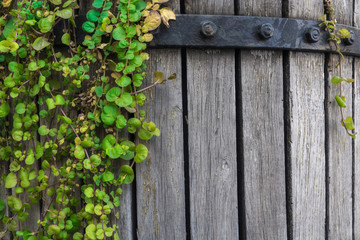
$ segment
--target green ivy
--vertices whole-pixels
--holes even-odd
[[[337,29],[336,20],[334,16],[335,10],[333,5],[332,0],[324,0],[324,6],[327,13],[319,19],[323,22],[321,22],[320,26],[324,26],[329,35],[329,42],[335,46],[336,51],[338,55],[338,62],[337,66],[339,67],[339,76],[335,76],[331,79],[331,83],[339,86],[339,95],[335,96],[335,99],[340,109],[341,119],[341,124],[345,129],[348,135],[355,139],[357,134],[358,133],[354,132],[355,128],[353,120],[351,116],[350,116],[345,119],[344,114],[344,108],[346,108],[346,98],[343,93],[342,83],[353,83],[354,79],[350,78],[346,78],[342,76],[342,61],[345,59],[341,51],[340,45],[343,40],[351,37],[351,33],[346,29]]]
[[[158,28],[162,22],[169,27],[169,20],[175,20],[175,14],[168,8],[160,6],[169,0],[120,0],[114,4],[107,0],[93,0],[93,8],[86,13],[87,21],[81,26],[75,26],[75,10],[78,6],[76,1],[48,0],[21,0],[17,2],[10,0],[1,0],[0,5],[0,96],[0,123],[3,127],[0,132],[0,158],[3,165],[9,164],[9,171],[1,177],[5,187],[14,191],[17,195],[7,197],[6,201],[0,200],[0,220],[8,226],[0,235],[1,239],[8,231],[17,239],[33,240],[38,239],[118,239],[117,230],[122,227],[110,222],[110,215],[120,217],[115,208],[120,206],[120,197],[123,184],[130,184],[134,179],[133,164],[142,162],[148,157],[148,150],[145,145],[131,140],[135,137],[145,141],[160,135],[160,129],[151,121],[147,120],[145,111],[139,108],[145,103],[146,97],[142,92],[177,77],[173,74],[166,80],[163,73],[154,73],[154,83],[146,87],[142,86],[149,54],[145,52],[147,45],[153,38],[152,31]],[[19,222],[24,221],[29,217],[29,208],[45,198],[49,204],[43,204],[37,230],[33,232],[20,227]],[[64,27],[62,36],[58,36],[63,44],[61,52],[54,47],[54,26],[59,24]],[[76,42],[75,27],[81,27],[88,34],[82,43]],[[121,166],[120,173],[113,166],[120,160],[128,161],[128,164]],[[45,123],[52,119],[57,120],[56,126],[50,126]],[[81,187],[80,199],[76,192]],[[10,214],[5,211],[8,207]]]

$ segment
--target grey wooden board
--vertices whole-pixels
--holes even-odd
[[[188,127],[190,191],[190,226],[192,239],[235,239],[239,238],[237,187],[237,160],[236,137],[235,90],[235,57],[234,50],[187,50],[187,79],[188,101]],[[234,14],[234,0],[200,0],[198,1],[185,1],[186,14]]]
[[[225,51],[209,50],[193,50],[187,54],[188,78],[188,111],[189,145],[190,189],[191,239],[236,239],[238,234],[237,174],[236,149],[236,126],[235,107],[234,50]]]
[[[285,163],[284,142],[284,114],[283,107],[282,56],[282,52],[256,51],[242,51],[241,56],[241,68],[243,127],[245,191],[246,227],[246,234],[249,239],[287,239],[286,219]]]
[[[182,90],[181,61],[181,55],[179,50],[150,50],[150,59],[147,78],[143,86],[151,85],[153,81],[152,73],[156,71],[164,72],[167,77],[173,73],[177,73],[177,79],[158,86],[146,92],[147,97],[149,102],[143,108],[148,114],[147,120],[152,121],[157,124],[161,131],[161,137],[155,137],[146,144],[150,152],[149,156],[143,163],[136,165],[137,201],[138,239],[186,239],[185,214],[184,155]]]
[[[324,90],[324,75],[323,68],[324,56],[319,54],[297,53],[290,53],[290,110],[291,132],[289,142],[291,149],[292,181],[292,196],[293,228],[293,235],[294,239],[323,239],[325,235],[325,141]]]
[[[241,64],[240,71],[241,88],[242,104],[244,161],[246,228],[246,235],[248,239],[287,239],[286,215],[285,165],[284,134],[283,85],[283,63],[282,52],[243,50],[238,60]],[[252,1],[239,1],[239,15],[281,17],[281,1],[250,0]]]
[[[325,58],[323,54],[298,53],[290,52],[290,77],[289,81],[290,95],[290,129],[290,138],[288,143],[290,150],[291,174],[292,202],[288,203],[292,208],[292,223],[293,239],[323,239],[325,236],[325,209],[326,205],[325,194],[325,118],[324,101],[325,97],[324,92],[324,64]],[[316,20],[324,14],[323,1],[303,0],[305,1],[289,0],[289,17]]]
[[[352,138],[346,134],[345,130],[340,122],[341,118],[338,105],[334,98],[337,95],[339,95],[339,86],[332,85],[330,81],[334,75],[339,75],[339,71],[337,70],[330,74],[329,83],[329,110],[329,171],[329,239],[351,239],[352,235],[352,151]],[[343,94],[347,99],[347,108],[343,110],[345,118],[348,116],[352,116],[352,88],[351,84],[343,84]],[[352,78],[352,58],[346,57],[343,63],[343,76]],[[332,56],[333,64],[337,64],[337,56]]]
[[[165,73],[165,76],[169,76],[173,73],[177,74],[176,80],[168,82],[164,85],[159,85],[145,93],[149,100],[143,108],[148,114],[147,119],[154,122],[161,131],[161,137],[155,137],[146,144],[149,150],[149,156],[143,163],[136,165],[137,213],[138,226],[137,233],[139,239],[186,239],[185,214],[184,144],[183,129],[182,83],[181,53],[180,50],[150,50],[150,59],[148,63],[147,76],[143,86],[151,85],[153,82],[153,73],[157,71]],[[180,0],[172,0],[167,4],[176,14],[180,12]]]
[[[330,72],[328,81],[329,83],[329,89],[327,89],[329,98],[328,112],[329,120],[329,209],[329,239],[352,239],[352,148],[352,138],[348,136],[340,122],[341,118],[339,108],[334,98],[335,96],[340,94],[338,85],[334,85],[330,82],[332,77],[340,74],[339,69],[335,66],[339,60],[337,55],[331,55],[328,70]],[[344,1],[334,1],[335,17],[339,23],[351,25],[353,17],[353,0],[346,0]],[[343,90],[343,94],[347,100],[347,107],[344,111],[344,117],[352,116],[352,84],[342,84]],[[353,57],[345,57],[342,66],[343,77],[353,78]]]
[[[353,227],[355,239],[360,239],[360,231],[359,227],[360,221],[360,150],[359,135],[355,141],[354,164],[354,200],[353,198],[354,204],[354,223]],[[355,87],[354,91],[355,95],[354,104],[355,104],[354,113],[355,128],[359,134],[360,122],[360,108],[359,110],[360,102],[360,83],[359,85],[360,77],[360,71],[359,73],[360,65],[360,60],[358,57],[355,61],[355,84],[354,82]]]
[[[360,228],[357,226],[360,226],[360,144],[359,140],[360,118],[360,64],[360,58],[355,58],[355,63],[354,74],[355,76],[354,91],[355,96],[354,101],[354,115],[355,127],[358,134],[357,139],[353,142],[355,143],[354,162],[354,200],[353,198],[354,204],[354,223],[353,227],[354,233],[354,239],[360,239]],[[360,27],[360,0],[356,0],[354,6],[354,27]]]

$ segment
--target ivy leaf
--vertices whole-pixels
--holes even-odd
[[[8,104],[4,102],[0,105],[0,117],[6,117],[10,112],[10,108],[9,104]]]
[[[99,166],[101,164],[101,160],[100,156],[96,155],[92,155],[90,158],[90,160],[94,166],[95,167]]]
[[[143,128],[141,128],[138,133],[138,135],[141,140],[146,140],[144,141],[150,140],[153,136],[153,134],[147,130]]]
[[[86,235],[89,239],[94,240],[96,239],[96,226],[93,224],[91,224],[87,226],[86,229]]]
[[[72,17],[73,13],[73,11],[71,7],[67,7],[69,8],[62,9],[61,11],[57,11],[55,14],[60,17],[64,19],[70,19],[68,18]]]
[[[7,176],[5,182],[5,187],[8,188],[12,188],[16,186],[17,182],[17,176],[14,172],[10,172]]]
[[[94,214],[94,204],[90,203],[88,203],[87,205],[86,203],[85,210],[85,211],[91,214]]]
[[[122,147],[118,144],[113,147],[109,148],[106,149],[106,154],[112,159],[116,159],[120,158],[120,156],[124,154],[124,149],[123,151]]]
[[[88,198],[92,198],[93,196],[93,188],[91,187],[87,187],[84,192],[85,196]]]
[[[62,0],[51,0],[49,1],[55,5],[60,5],[62,2]]]
[[[85,32],[90,33],[92,33],[95,29],[95,24],[93,22],[85,21],[87,22],[83,23],[82,28]]]
[[[126,165],[124,165],[119,168],[122,170],[119,176],[119,178],[124,184],[128,184],[132,183],[132,182],[134,179],[134,174],[133,170],[130,166]]]
[[[39,27],[41,32],[43,33],[47,33],[48,32],[52,29],[53,23],[53,21],[49,21],[53,19],[51,18],[42,18],[38,23],[38,27]]]
[[[332,83],[332,84],[336,85],[342,82],[343,80],[343,79],[337,76],[334,76],[331,81]]]
[[[4,53],[11,52],[15,52],[19,47],[19,45],[14,41],[6,40],[2,40],[4,41],[0,41],[0,52]]]
[[[50,130],[46,127],[48,126],[43,125],[39,127],[38,132],[41,136],[45,136],[45,135],[49,134]]]
[[[103,173],[102,178],[104,182],[108,182],[113,180],[114,178],[114,174],[111,172],[107,171]]]
[[[136,163],[140,163],[146,159],[148,154],[148,150],[146,146],[142,144],[139,144],[136,148],[135,150],[136,152],[135,158],[134,159]]]
[[[101,97],[103,93],[103,88],[99,86],[95,88],[95,92],[98,97]]]
[[[131,78],[125,75],[123,76],[119,79],[116,82],[118,86],[122,87],[126,87],[130,85],[132,81],[131,82]]]
[[[92,22],[97,22],[100,15],[100,12],[97,10],[91,9],[93,10],[89,10],[86,15],[87,19]]]
[[[61,95],[56,95],[55,98],[55,105],[64,105],[65,104],[65,100],[63,96]]]
[[[26,110],[26,107],[24,103],[20,103],[16,105],[15,110],[18,114],[24,114]]]
[[[339,107],[346,108],[346,104],[343,98],[339,96],[335,96],[335,99],[339,106]]]
[[[117,99],[116,99],[115,103],[120,107],[125,107],[129,106],[132,103],[133,99],[129,92],[125,92]]]
[[[13,210],[16,212],[20,211],[23,205],[21,200],[18,198],[14,196],[8,196],[8,206]],[[15,220],[15,225],[17,225],[16,221]]]
[[[34,153],[32,149],[31,148],[28,152],[28,156],[26,157],[25,162],[27,165],[32,165],[35,161]]]
[[[353,121],[352,117],[348,116],[350,117],[348,117],[344,120],[345,126],[348,130],[355,130],[354,122]]]
[[[114,122],[116,118],[118,112],[118,108],[113,104],[109,104],[105,106],[103,111],[101,115],[101,119],[103,122],[104,123],[108,125],[112,125]]]
[[[136,8],[136,10],[141,11],[146,8],[146,2],[145,2],[141,0],[142,1],[139,1],[135,3],[134,4]]]
[[[35,50],[40,51],[50,45],[50,41],[49,43],[45,37],[39,37],[33,42],[32,46]]]
[[[164,79],[165,79],[164,74],[163,72],[155,72],[154,75],[154,82],[163,83]]]
[[[126,126],[127,122],[126,118],[121,114],[117,116],[116,121],[116,127],[120,129],[124,128]]]
[[[144,21],[144,25],[142,27],[142,32],[144,33],[148,33],[146,32],[151,31],[159,27],[161,23],[161,18],[160,14],[156,11],[152,10],[149,14],[145,19]]]
[[[92,6],[96,8],[101,8],[103,5],[103,0],[94,0]]]
[[[352,83],[356,80],[350,78],[343,80],[346,81],[348,83]]]
[[[49,110],[51,110],[55,108],[56,106],[56,105],[53,99],[52,98],[48,98],[46,99],[46,103],[47,105]]]
[[[169,28],[170,26],[168,22],[170,21],[168,20],[176,20],[176,17],[173,11],[169,8],[165,7],[166,8],[163,8],[159,10],[160,12],[163,23]]]
[[[125,30],[121,27],[119,27],[121,26],[117,27],[114,29],[112,35],[113,33],[113,38],[118,41],[120,41],[125,40],[126,36]]]
[[[107,92],[106,97],[107,101],[112,102],[113,102],[118,98],[121,93],[121,89],[117,87],[114,87],[112,88]]]
[[[55,235],[59,234],[61,230],[59,226],[57,225],[50,225],[48,228],[47,234],[48,233],[50,235]]]
[[[76,158],[81,160],[85,158],[85,152],[82,146],[81,145],[77,145],[75,148],[74,155]]]
[[[62,43],[68,46],[69,46],[70,42],[70,34],[68,33],[66,33],[62,35],[61,39]]]
[[[12,136],[12,137],[14,140],[19,142],[23,140],[23,131],[19,130],[15,130],[17,131],[13,131]]]

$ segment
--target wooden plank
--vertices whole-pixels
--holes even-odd
[[[326,203],[325,194],[326,190],[325,183],[325,118],[324,101],[325,97],[324,90],[324,64],[325,58],[323,54],[298,53],[290,52],[289,59],[289,79],[287,79],[288,91],[289,98],[285,100],[289,105],[290,130],[288,144],[290,155],[288,160],[291,167],[291,185],[292,193],[290,205],[292,210],[292,223],[290,235],[295,239],[323,239],[325,236],[325,211]],[[302,1],[290,0],[288,12],[289,17],[316,20],[323,15],[323,1],[306,0]]]
[[[144,86],[153,84],[153,73],[157,71],[164,72],[166,76],[170,76],[173,72],[177,74],[177,79],[145,92],[149,102],[143,107],[148,115],[147,119],[154,122],[158,126],[161,131],[161,137],[155,137],[146,144],[150,152],[149,156],[145,162],[136,166],[137,213],[138,226],[137,233],[139,239],[186,239],[185,213],[184,158],[183,117],[182,94],[181,55],[180,50],[165,50],[158,49],[149,51],[150,55],[150,60],[148,64],[147,75]],[[180,0],[171,0],[168,5],[176,13],[180,12]]]
[[[287,239],[286,215],[285,162],[284,135],[284,111],[282,102],[283,98],[283,63],[282,52],[243,50],[238,60],[241,64],[241,79],[236,81],[241,81],[241,93],[242,101],[244,169],[246,233],[248,239]],[[281,17],[281,1],[250,0],[252,1],[239,1],[239,15]]]
[[[190,223],[192,239],[237,239],[239,235],[238,230],[237,177],[236,121],[235,104],[235,65],[234,50],[187,50],[187,56],[188,130],[190,185]],[[186,14],[234,14],[234,2],[230,0],[202,0],[200,1],[185,1]]]
[[[354,151],[354,177],[353,181],[354,187],[354,214],[353,212],[354,219],[353,223],[354,223],[353,227],[354,233],[354,239],[360,239],[360,228],[354,226],[359,226],[360,222],[360,159],[360,144],[359,140],[360,120],[360,82],[359,84],[360,78],[360,71],[359,73],[360,65],[360,58],[355,58],[355,62],[354,73],[355,77],[354,90],[354,115],[355,127],[358,134],[357,138],[354,142],[355,146]],[[360,27],[360,1],[355,1],[354,10],[354,27]]]
[[[237,239],[238,235],[237,187],[236,136],[235,96],[234,50],[219,51],[215,50],[193,50],[188,53],[187,59],[188,73],[188,117],[189,139],[190,191],[191,233],[191,239]]]
[[[336,75],[339,75],[339,68],[335,68],[339,60],[337,55],[331,55],[328,68],[329,76],[328,83],[329,87],[328,91],[329,101],[328,108],[329,126],[329,239],[352,239],[352,138],[346,134],[345,130],[342,126],[340,122],[341,117],[338,105],[333,97],[339,94],[339,86],[331,84],[331,78]],[[335,17],[338,23],[351,25],[353,16],[353,0],[346,0],[344,1],[334,1]],[[344,111],[345,117],[352,116],[352,85],[346,84],[342,84],[343,90],[343,94],[347,100],[347,107]],[[353,57],[345,57],[342,66],[343,77],[352,78],[353,74]]]
[[[148,65],[148,76],[144,85],[151,85],[153,72],[158,71],[164,72],[166,76],[177,73],[177,79],[148,91],[146,95],[149,101],[144,108],[148,115],[148,119],[157,124],[161,131],[161,136],[151,140],[146,144],[150,152],[149,156],[145,162],[136,166],[137,195],[138,239],[186,239],[185,214],[184,158],[182,97],[181,54],[179,50],[150,50],[150,61]]]

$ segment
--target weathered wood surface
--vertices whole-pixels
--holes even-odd
[[[151,52],[147,79],[144,85],[151,85],[152,81],[152,73],[156,71],[163,71],[167,77],[173,73],[177,73],[177,79],[155,88],[146,92],[149,103],[144,108],[148,114],[148,119],[155,122],[159,127],[161,131],[161,137],[150,140],[147,146],[150,150],[149,156],[144,163],[137,165],[136,169],[137,183],[137,202],[138,236],[139,239],[186,239],[185,216],[184,156],[183,133],[183,126],[181,70],[181,55],[179,50],[157,50]]]
[[[242,103],[243,134],[244,170],[246,230],[246,238],[251,239],[287,239],[286,216],[285,165],[284,131],[283,86],[283,63],[282,52],[266,51],[242,50],[239,59],[241,69],[237,69],[240,73],[241,85],[238,91],[241,100],[236,103]],[[272,1],[252,0],[250,1],[239,1],[239,15],[281,17],[281,0]]]
[[[324,87],[324,64],[325,58],[323,54],[298,53],[290,52],[289,59],[289,70],[288,68],[289,79],[285,79],[288,89],[289,99],[286,99],[289,105],[289,116],[284,116],[290,124],[289,129],[289,139],[287,139],[289,155],[287,160],[290,164],[291,169],[286,170],[291,172],[291,201],[289,206],[291,206],[292,222],[290,226],[293,239],[323,239],[325,236],[325,207],[326,209],[325,184],[325,117],[324,102],[325,98]],[[323,1],[303,0],[305,1],[289,0],[288,16],[292,18],[298,18],[316,20],[324,14]]]
[[[192,239],[238,239],[238,228],[237,177],[236,123],[235,104],[235,55],[233,50],[187,50],[187,74],[189,149],[190,193],[190,234]],[[234,2],[229,0],[212,0],[210,1],[185,1],[186,13],[193,14],[234,14]]]
[[[136,166],[137,196],[137,214],[138,228],[137,233],[139,239],[186,239],[185,200],[184,157],[183,114],[182,95],[181,54],[181,50],[150,50],[150,60],[148,64],[147,75],[144,86],[153,84],[153,73],[157,71],[164,72],[165,76],[169,76],[175,72],[178,78],[163,85],[158,86],[146,92],[145,93],[149,101],[144,108],[148,114],[148,120],[154,121],[161,130],[161,136],[152,138],[147,145],[150,151],[149,156],[145,162]],[[168,6],[173,9],[176,13],[180,13],[180,1],[174,0]]]
[[[354,162],[353,171],[354,177],[353,182],[354,186],[353,191],[354,195],[354,216],[353,214],[354,219],[353,223],[354,239],[360,239],[360,228],[357,226],[360,226],[360,144],[359,140],[360,118],[360,64],[360,58],[355,58],[354,67],[354,76],[355,80],[354,85],[354,92],[355,96],[354,101],[354,118],[356,130],[358,133],[357,139],[354,142],[354,159],[353,164]],[[354,8],[354,26],[360,28],[360,1],[355,1]]]
[[[352,156],[352,138],[347,135],[344,128],[339,123],[341,119],[340,112],[338,105],[334,98],[336,95],[340,95],[339,90],[339,86],[331,84],[331,78],[336,75],[340,76],[339,68],[336,67],[340,58],[336,55],[331,55],[330,59],[329,66],[326,66],[329,73],[328,86],[328,93],[329,99],[328,109],[329,149],[329,157],[328,155],[329,166],[329,239],[351,239],[353,234],[352,229]],[[335,10],[335,16],[338,23],[351,25],[353,20],[353,0],[347,0],[345,1],[334,1]],[[343,93],[346,98],[347,107],[344,111],[344,117],[352,116],[352,84],[342,83]],[[342,77],[353,78],[353,57],[345,57],[342,66]]]

